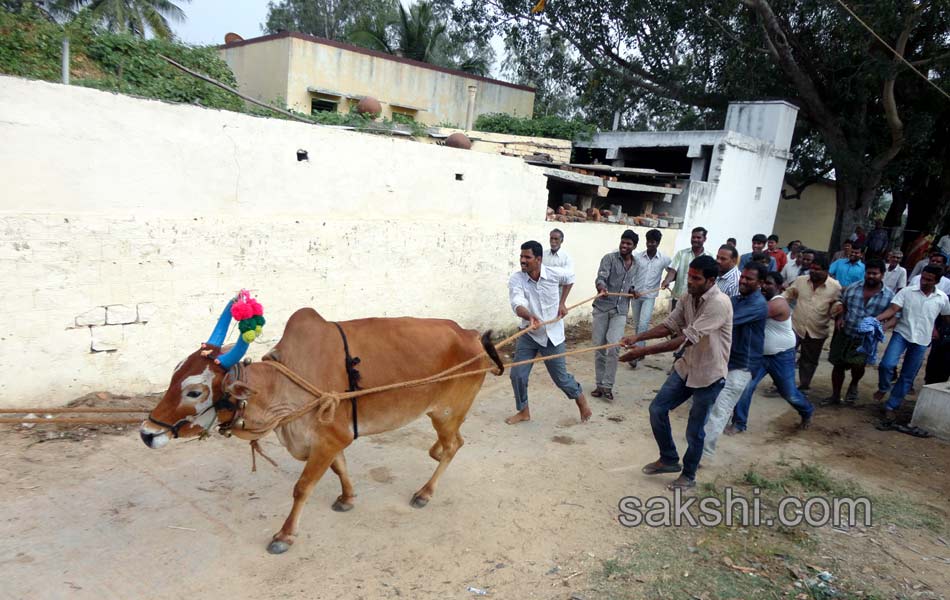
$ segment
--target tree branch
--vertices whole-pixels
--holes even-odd
[[[723,108],[729,100],[717,94],[697,93],[687,90],[673,82],[658,76],[626,60],[617,53],[604,45],[597,45],[595,50],[604,56],[599,56],[592,50],[583,46],[568,29],[560,25],[551,16],[547,19],[528,14],[511,15],[502,21],[526,21],[536,23],[560,34],[591,66],[611,72],[635,86],[663,97],[672,99],[689,105],[706,108]],[[496,2],[489,1],[488,4],[503,12],[505,8]],[[613,69],[608,63],[612,63],[617,66]]]
[[[830,165],[820,172],[805,178],[797,184],[791,181],[792,177],[786,176],[785,180],[788,185],[793,188],[795,194],[788,194],[783,190],[780,195],[784,199],[795,199],[800,198],[805,189],[810,186],[824,180],[828,173],[833,170],[833,166]]]
[[[765,54],[770,54],[769,50],[751,45],[741,39],[733,32],[726,27],[724,23],[706,12],[702,12],[705,19],[714,25],[723,32],[726,36],[737,44],[753,52]]]
[[[889,147],[877,155],[871,162],[871,168],[879,172],[899,153],[904,143],[904,125],[899,116],[895,93],[895,86],[897,77],[901,70],[902,61],[911,32],[917,24],[922,13],[919,9],[913,9],[911,13],[905,18],[904,27],[899,35],[895,48],[897,54],[892,61],[891,67],[884,83],[882,95],[882,102],[891,136],[891,143]]]
[[[808,108],[807,112],[816,125],[825,135],[825,139],[830,149],[847,152],[848,146],[846,137],[837,120],[822,98],[813,80],[807,75],[794,58],[790,45],[781,25],[767,0],[741,0],[744,4],[755,12],[765,33],[770,52],[794,85],[802,102]]]

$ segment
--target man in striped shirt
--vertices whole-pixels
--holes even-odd
[[[720,290],[729,297],[734,297],[739,295],[739,280],[740,272],[738,267],[736,266],[739,255],[735,247],[725,244],[719,247],[716,259],[719,266],[720,275],[717,278],[716,283]]]

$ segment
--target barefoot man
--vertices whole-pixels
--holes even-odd
[[[541,324],[567,314],[566,299],[574,282],[574,274],[560,269],[547,267],[542,264],[542,246],[536,241],[528,241],[521,245],[520,261],[521,271],[513,274],[509,280],[509,296],[512,309],[522,320],[520,329],[531,328],[530,332],[517,339],[514,357],[515,362],[532,359],[538,356],[550,356],[565,352],[565,337],[563,319],[548,325]],[[555,384],[577,404],[582,422],[588,421],[592,413],[580,386],[573,376],[567,372],[565,357],[545,361],[544,365]],[[510,374],[518,412],[505,420],[508,425],[530,420],[530,411],[528,405],[528,381],[533,364],[511,367]]]
[[[660,325],[640,334],[623,338],[623,345],[629,347],[641,340],[673,337],[668,341],[647,346],[636,346],[619,358],[623,363],[650,354],[677,351],[674,368],[650,405],[650,422],[660,453],[660,459],[643,467],[643,473],[651,474],[683,472],[668,488],[684,490],[695,486],[695,477],[703,452],[705,423],[709,412],[725,384],[731,348],[733,309],[731,300],[715,284],[720,271],[716,258],[701,256],[691,261],[687,273],[687,294],[683,295],[670,316]],[[669,412],[685,402],[692,398],[686,433],[688,448],[681,466],[671,430]]]

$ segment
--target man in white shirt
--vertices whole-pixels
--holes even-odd
[[[642,333],[649,329],[650,323],[659,289],[663,287],[668,289],[668,284],[662,286],[663,270],[669,271],[671,264],[671,259],[657,250],[662,238],[661,232],[656,229],[651,229],[645,234],[647,250],[633,255],[636,266],[634,278],[634,288],[635,298],[630,301],[631,311],[631,321],[637,334]],[[638,361],[634,360],[629,363],[633,369],[637,366]],[[645,345],[645,341],[638,344]]]
[[[899,264],[903,258],[903,253],[897,249],[889,253],[887,260],[887,265],[884,275],[884,286],[896,293],[907,286],[907,270]]]
[[[546,267],[542,263],[543,248],[537,241],[528,241],[521,245],[520,261],[521,271],[513,274],[509,280],[509,297],[512,310],[522,319],[520,329],[531,328],[530,332],[517,339],[514,357],[515,362],[533,359],[539,355],[548,356],[565,353],[565,337],[563,320],[554,320],[567,314],[566,299],[574,282],[574,274],[563,269]],[[592,413],[580,386],[573,376],[567,372],[565,358],[561,357],[543,362],[556,386],[577,403],[582,423],[588,421]],[[511,367],[510,374],[518,412],[505,420],[508,425],[530,420],[527,389],[532,364]]]
[[[562,247],[564,236],[563,232],[559,229],[553,229],[549,235],[550,250],[543,257],[542,264],[547,267],[560,268],[572,274],[575,274],[574,263],[572,258]]]
[[[936,245],[945,255],[950,255],[950,232],[946,232],[939,240]]]
[[[782,269],[780,274],[784,282],[791,282],[801,274],[803,253],[796,249],[794,256],[794,258],[790,252],[788,261]]]
[[[909,279],[912,279],[920,275],[924,267],[930,264],[937,264],[945,266],[946,264],[946,256],[937,249],[932,249],[929,255],[916,263],[909,275]]]
[[[878,390],[874,395],[875,401],[881,401],[890,388],[890,396],[885,405],[885,423],[893,422],[897,410],[911,387],[924,359],[927,349],[935,335],[935,323],[938,316],[942,317],[945,323],[950,315],[950,298],[942,291],[936,288],[937,281],[943,271],[935,265],[927,265],[921,274],[919,286],[911,285],[897,293],[886,310],[875,318],[884,323],[900,311],[900,316],[879,367],[879,381]],[[899,377],[891,390],[895,371],[903,354],[904,358]]]
[[[947,277],[946,272],[946,257],[939,253],[933,253],[929,260],[929,265],[938,267],[944,275],[938,280],[936,286],[937,288],[950,296],[950,278]],[[908,285],[915,285],[919,286],[921,277],[920,275],[916,275],[909,281]]]

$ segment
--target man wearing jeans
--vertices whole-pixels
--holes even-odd
[[[626,230],[622,234],[618,251],[606,254],[601,260],[595,285],[599,295],[593,302],[593,322],[592,341],[595,346],[618,343],[623,335],[629,302],[629,296],[608,296],[607,293],[628,293],[633,286],[637,269],[633,255],[639,236],[631,230]],[[594,359],[595,365],[596,386],[591,396],[613,401],[612,389],[615,379],[617,367],[618,348],[596,350]]]
[[[828,335],[830,325],[840,309],[839,299],[841,294],[841,285],[835,280],[829,277],[827,259],[822,255],[816,255],[812,261],[807,276],[799,276],[785,289],[784,296],[788,301],[796,301],[795,309],[792,316],[792,325],[801,349],[799,364],[800,390],[807,390],[816,370],[824,343]]]
[[[660,325],[641,334],[623,338],[622,343],[627,347],[634,347],[619,359],[624,362],[641,358],[645,355],[676,351],[674,368],[650,406],[650,422],[660,453],[659,459],[643,467],[643,473],[650,474],[683,472],[668,488],[682,490],[695,487],[695,477],[703,452],[705,422],[709,411],[723,387],[727,373],[732,337],[732,302],[715,286],[720,267],[712,257],[700,256],[689,263],[687,274],[687,294],[682,296],[670,316]],[[669,412],[692,398],[686,434],[688,445],[682,465],[672,436]],[[662,338],[673,335],[672,340],[648,346],[635,346],[641,340]]]
[[[705,426],[704,457],[710,459],[715,455],[717,441],[730,419],[739,400],[753,376],[760,368],[763,353],[765,329],[769,311],[765,297],[761,293],[761,285],[767,273],[766,266],[750,261],[743,270],[739,285],[739,295],[731,299],[733,312],[732,329],[732,342],[725,385],[716,400],[710,412]]]
[[[664,269],[669,270],[672,261],[657,250],[662,238],[661,232],[656,229],[650,229],[646,234],[646,244],[647,248],[644,252],[635,254],[636,270],[634,285],[634,299],[630,301],[632,324],[635,328],[636,333],[642,333],[648,329],[658,292],[661,287]],[[638,361],[632,361],[628,364],[634,369],[637,365]]]
[[[879,367],[879,381],[878,390],[874,395],[875,401],[881,401],[890,388],[890,396],[885,405],[885,422],[893,422],[897,409],[910,389],[921,366],[929,344],[936,336],[935,323],[938,316],[942,316],[945,324],[950,313],[950,301],[944,292],[935,287],[942,273],[941,268],[933,265],[927,265],[922,271],[919,285],[910,285],[895,295],[887,309],[876,317],[884,323],[900,311],[898,321]],[[898,380],[891,389],[895,371],[902,355],[904,360]]]
[[[509,280],[509,297],[512,310],[522,319],[521,330],[530,327],[531,331],[517,340],[514,358],[515,362],[533,359],[539,355],[548,356],[564,353],[565,347],[564,320],[543,324],[568,314],[565,302],[574,280],[574,274],[555,268],[548,268],[542,264],[542,246],[536,241],[529,241],[522,244],[520,258],[521,271],[513,274]],[[581,388],[573,376],[567,372],[565,358],[561,357],[543,362],[556,386],[577,403],[582,423],[590,419],[591,412]],[[510,374],[518,412],[505,420],[507,424],[513,424],[530,420],[527,389],[532,364],[511,367]]]
[[[795,386],[795,357],[796,337],[791,324],[792,311],[787,301],[780,294],[784,282],[782,276],[776,272],[771,272],[766,275],[761,292],[768,302],[768,319],[765,324],[765,333],[762,362],[744,391],[734,411],[732,424],[726,428],[725,433],[730,434],[746,431],[752,397],[757,386],[767,373],[771,377],[780,395],[798,412],[801,419],[799,427],[804,430],[808,427],[814,410],[813,406]]]

